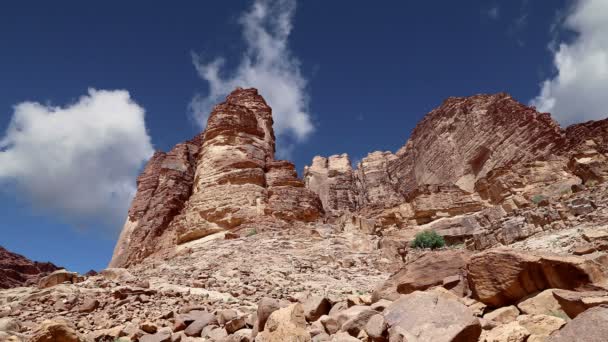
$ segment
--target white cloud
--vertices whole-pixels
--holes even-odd
[[[115,224],[124,220],[129,203],[135,191],[135,178],[143,162],[149,158],[153,151],[144,123],[144,109],[131,100],[128,91],[90,90],[74,104],[63,107],[53,107],[34,102],[24,102],[15,106],[13,116],[5,135],[0,141],[0,184],[10,185],[18,194],[26,196],[35,208],[80,224],[103,221],[107,224]]]
[[[532,100],[531,104],[537,107],[539,111],[550,112],[563,126],[578,122],[601,119],[605,118],[608,114],[608,2],[604,0],[578,0],[568,13],[562,27],[574,31],[578,36],[570,43],[562,42],[554,51],[554,65],[557,72],[555,76],[544,81],[541,86],[540,94]]]
[[[492,19],[495,20],[499,19],[500,15],[500,9],[498,5],[494,5],[486,11],[487,16]]]
[[[191,100],[190,109],[198,123],[204,128],[211,109],[236,87],[256,87],[273,109],[274,129],[278,136],[293,136],[297,140],[305,139],[314,129],[308,107],[307,82],[300,72],[299,61],[292,54],[288,46],[288,38],[292,28],[292,23],[296,5],[295,0],[256,0],[250,9],[239,19],[242,26],[246,50],[238,66],[224,78],[221,74],[225,59],[219,58],[207,63],[198,55],[193,55],[193,62],[201,78],[209,83],[209,92],[205,95],[198,94]]]

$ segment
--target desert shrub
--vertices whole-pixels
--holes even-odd
[[[416,248],[428,248],[433,249],[440,248],[445,246],[445,241],[443,237],[433,231],[423,231],[416,234],[414,239],[411,243],[411,247]]]
[[[247,237],[252,236],[257,234],[257,230],[255,229],[251,229],[246,235]]]
[[[546,198],[545,196],[541,194],[536,194],[538,195],[533,196],[531,200],[534,204],[538,204]]]
[[[590,180],[586,182],[585,185],[590,188],[594,187],[599,183],[595,180]]]

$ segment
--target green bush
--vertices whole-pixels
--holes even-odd
[[[546,198],[544,195],[538,194],[534,196],[533,195],[532,199],[531,199],[534,204],[538,204]]]
[[[411,247],[416,248],[428,248],[433,249],[440,248],[445,246],[445,242],[444,238],[433,231],[423,231],[416,234],[414,239],[411,244]]]
[[[253,236],[257,234],[257,230],[256,229],[252,229],[245,235],[248,237]]]

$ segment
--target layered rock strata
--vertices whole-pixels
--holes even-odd
[[[304,187],[304,183],[298,178],[292,163],[274,160],[275,140],[271,109],[255,89],[237,89],[228,96],[225,101],[214,108],[209,118],[205,131],[194,139],[176,146],[168,153],[158,152],[152,157],[138,181],[138,191],[134,200],[110,265],[114,267],[127,265],[140,261],[152,254],[160,254],[170,251],[173,246],[203,237],[219,231],[228,230],[265,218],[277,221],[314,221],[322,214],[322,207],[317,195]]]

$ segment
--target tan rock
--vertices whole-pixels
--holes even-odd
[[[542,338],[546,338],[555,331],[559,330],[559,329],[566,324],[565,320],[561,318],[553,316],[540,314],[536,315],[522,315],[517,318],[517,322],[522,326],[528,330],[533,338],[537,340],[541,340]]]
[[[34,342],[83,342],[86,340],[81,336],[79,335],[77,331],[65,323],[49,321],[44,321],[42,325],[35,330],[32,336],[29,341]]]
[[[482,332],[479,320],[474,316],[472,311],[452,297],[435,292],[431,293],[417,291],[410,294],[403,296],[388,307],[383,314],[389,327],[389,334],[391,339],[395,339],[395,335],[403,334],[399,329],[417,337],[417,341],[421,342],[462,341],[476,341]]]
[[[304,310],[307,321],[312,322],[318,320],[322,316],[328,314],[331,309],[331,304],[328,299],[322,296],[316,295],[308,295],[302,302],[303,310]]]
[[[337,316],[337,321],[341,331],[346,332],[355,337],[363,330],[368,322],[374,315],[379,313],[373,310],[368,306],[357,305],[353,306],[342,312]]]
[[[258,333],[265,329],[265,325],[268,319],[272,313],[282,307],[281,303],[278,300],[266,297],[264,297],[259,301],[257,309],[256,321],[253,330],[252,337],[256,337]]]
[[[583,291],[583,292],[563,290],[553,290],[553,295],[557,302],[561,310],[567,314],[570,318],[574,318],[588,309],[603,304],[608,304],[608,292],[604,291]]]
[[[256,336],[256,341],[263,342],[280,342],[285,341],[302,342],[311,341],[311,337],[306,328],[306,321],[303,309],[301,304],[293,304],[291,305],[277,310],[272,313],[266,322],[264,330]]]
[[[502,307],[488,313],[483,316],[484,319],[493,321],[499,324],[504,324],[509,323],[515,321],[517,317],[520,313],[516,306],[511,305],[511,306]]]
[[[332,335],[338,332],[340,328],[338,322],[334,317],[326,315],[322,315],[319,320],[324,327],[327,332],[328,333]]]
[[[78,311],[84,313],[89,313],[94,311],[99,307],[100,303],[97,299],[93,298],[86,298],[82,305],[78,306]]]
[[[388,327],[383,315],[379,314],[375,314],[375,315],[371,317],[368,321],[365,326],[365,331],[372,341],[379,341],[383,338]]]
[[[525,327],[521,326],[518,322],[514,321],[503,325],[500,325],[493,329],[488,332],[485,336],[485,342],[525,342],[531,334]]]
[[[608,308],[599,306],[587,310],[579,315],[567,324],[561,329],[549,337],[548,342],[576,342],[580,341],[591,342],[601,342],[606,340],[606,336],[608,336]]]
[[[524,299],[517,304],[517,306],[522,313],[531,315],[542,314],[546,315],[549,314],[554,314],[558,312],[563,312],[560,305],[554,296],[554,289],[548,289],[536,294],[534,294]]]
[[[48,288],[66,282],[73,283],[78,281],[78,274],[73,272],[69,272],[65,270],[58,270],[46,276],[39,280],[38,285],[39,288],[42,289]]]

